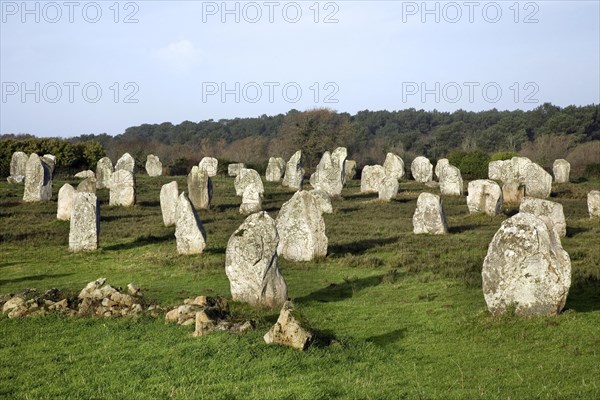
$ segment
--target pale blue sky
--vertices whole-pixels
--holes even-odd
[[[427,2],[428,15],[423,8],[423,2],[383,1],[226,2],[232,14],[224,14],[223,2],[163,1],[107,2],[76,1],[72,7],[62,2],[27,2],[27,12],[20,1],[1,1],[0,78],[2,86],[0,133],[30,133],[39,136],[73,136],[90,133],[121,134],[127,127],[139,124],[257,116],[324,106],[351,113],[361,110],[397,110],[411,107],[428,110],[532,109],[547,101],[560,106],[600,103],[600,1],[569,1]],[[138,22],[123,23],[127,16]],[[222,99],[222,89],[230,90]]]

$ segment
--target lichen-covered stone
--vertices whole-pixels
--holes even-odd
[[[201,254],[206,246],[206,235],[201,222],[191,202],[184,191],[179,196],[176,208],[176,227],[175,234],[178,253],[187,255],[194,254]]]
[[[73,199],[72,211],[70,221],[69,244],[69,250],[73,252],[88,251],[92,251],[97,249],[98,244],[100,220],[98,200],[95,194],[86,192],[75,192]]]
[[[400,157],[395,154],[391,153],[387,153],[383,166],[386,175],[397,180],[399,180],[403,178],[405,174],[404,161]]]
[[[113,171],[114,171],[112,161],[107,157],[102,157],[98,162],[96,168],[96,181],[97,189],[101,189],[109,187]]]
[[[432,181],[433,175],[433,166],[428,158],[421,156],[417,156],[411,164],[411,172],[413,177],[417,182],[426,183]]]
[[[555,230],[560,237],[566,236],[566,223],[562,204],[550,201],[526,196],[521,200],[519,212],[526,212],[535,215],[541,219],[551,228]]]
[[[356,161],[354,160],[348,160],[347,158],[344,168],[346,176],[346,182],[355,178],[357,172],[356,169]]]
[[[25,182],[23,200],[25,202],[34,202],[49,201],[52,196],[52,174],[50,168],[46,162],[35,153],[31,153],[26,164]]]
[[[445,158],[441,158],[443,159],[438,160],[435,167],[434,172],[437,179],[439,180],[443,172],[443,171],[446,166],[450,165],[449,160]]]
[[[463,181],[460,170],[456,167],[451,165],[447,165],[443,167],[443,168],[439,177],[440,191],[442,195],[453,196],[462,196],[464,188]]]
[[[501,212],[503,204],[503,199],[502,190],[498,184],[493,180],[476,180],[469,182],[468,187],[467,204],[470,214],[484,213],[491,216],[495,216]]]
[[[114,167],[114,172],[116,172],[120,170],[125,170],[133,174],[135,173],[135,161],[133,157],[128,153],[124,153],[118,160]]]
[[[370,166],[366,166],[362,169],[361,180],[361,187],[360,189],[361,193],[371,193],[375,192],[378,193],[383,182],[386,176],[383,166],[377,165]]]
[[[417,202],[417,206],[413,218],[413,232],[416,234],[434,234],[438,235],[448,233],[448,229],[442,201],[439,195],[424,192],[419,195]]]
[[[129,207],[135,205],[135,178],[132,172],[125,169],[118,169],[111,176],[109,200],[109,206],[122,206]]]
[[[314,197],[316,201],[318,207],[322,213],[330,214],[333,213],[333,209],[331,200],[331,196],[323,190],[313,189],[309,191]]]
[[[167,184],[166,184],[161,187],[160,196],[160,202],[161,210],[164,226],[172,226],[176,224],[176,211],[178,199],[179,198],[178,185],[177,181],[173,181]]]
[[[199,166],[199,168],[207,171],[209,177],[213,177],[217,175],[218,171],[218,161],[216,158],[210,157],[205,157],[200,161]]]
[[[345,161],[347,157],[347,150],[343,147],[338,147],[330,154],[327,150],[323,155],[317,167],[315,173],[311,174],[310,182],[313,187],[327,192],[331,196],[339,196],[345,183],[346,177],[344,169]]]
[[[189,199],[196,209],[209,209],[212,198],[213,192],[212,182],[206,169],[201,168],[197,166],[193,166],[187,178],[187,183],[189,195]]]
[[[588,209],[590,217],[590,218],[599,217],[600,217],[600,191],[596,190],[593,190],[588,193],[587,200]]]
[[[570,164],[567,160],[563,159],[558,159],[554,161],[553,166],[554,181],[557,183],[569,183],[570,168]]]
[[[240,170],[245,168],[245,164],[243,163],[231,163],[229,164],[228,165],[228,176],[236,177],[239,174]]]
[[[74,188],[70,184],[66,183],[59,189],[58,196],[57,219],[66,221],[70,220],[73,202],[74,195],[76,192]]]
[[[163,167],[159,157],[156,156],[152,154],[148,154],[146,162],[145,167],[147,174],[151,177],[161,176]]]
[[[386,201],[390,201],[396,197],[399,189],[399,185],[398,178],[392,174],[392,176],[386,175],[380,185],[378,194],[379,200]]]
[[[301,189],[305,171],[302,167],[301,160],[302,154],[299,149],[289,160],[286,165],[285,175],[282,184],[282,186],[297,190]]]
[[[268,163],[265,174],[266,180],[268,182],[279,182],[285,174],[286,167],[286,163],[284,159],[279,157],[270,157]]]

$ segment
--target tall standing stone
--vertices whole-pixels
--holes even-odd
[[[519,211],[532,214],[543,220],[549,227],[555,230],[559,237],[563,237],[566,236],[566,223],[562,204],[546,200],[530,197],[524,197],[521,202]]]
[[[26,165],[28,160],[28,156],[23,152],[19,151],[13,153],[11,158],[10,167],[10,175],[7,179],[9,183],[23,183],[25,179],[26,171]]]
[[[503,199],[502,190],[498,184],[492,180],[486,180],[476,180],[469,182],[468,187],[467,204],[470,214],[484,213],[491,216],[495,216],[501,212],[503,204]]]
[[[526,195],[531,197],[544,198],[549,197],[551,193],[552,183],[552,176],[540,166],[529,159],[525,157],[514,157],[510,160],[506,160],[490,162],[488,166],[488,174],[490,179],[499,180],[506,184],[512,184],[516,183],[523,185]],[[504,195],[506,203],[508,196]]]
[[[413,232],[416,234],[433,234],[438,235],[448,233],[448,229],[443,204],[441,198],[437,195],[425,192],[422,192],[417,199],[417,206],[413,218]]]
[[[145,167],[147,174],[151,177],[161,176],[163,167],[159,157],[156,156],[152,154],[148,154],[146,162]]]
[[[500,314],[512,309],[517,315],[555,315],[561,311],[566,301],[571,282],[571,264],[569,256],[563,249],[558,235],[541,219],[532,214],[521,212],[504,221],[489,245],[482,269],[482,283],[484,295],[489,311],[493,314]]]
[[[176,209],[179,196],[178,187],[177,181],[173,181],[167,184],[166,184],[161,187],[160,196],[160,203],[163,221],[163,222],[166,227],[175,225],[176,221]]]
[[[346,181],[348,181],[354,179],[356,175],[356,161],[354,160],[349,160],[347,159],[345,163],[345,168],[344,166],[346,177]]]
[[[386,175],[381,184],[379,188],[378,199],[384,201],[390,201],[397,196],[399,188],[399,183],[397,178],[393,176]]]
[[[206,170],[208,174],[208,177],[213,177],[217,175],[218,171],[218,161],[216,158],[210,157],[205,157],[200,161],[199,166],[199,168],[202,169]]]
[[[346,148],[338,147],[330,154],[327,150],[323,155],[317,167],[315,173],[311,174],[310,182],[313,187],[327,192],[331,196],[339,196],[345,183],[346,178],[344,168],[347,152]]]
[[[495,180],[504,181],[503,176],[506,164],[510,162],[509,160],[498,160],[489,162],[488,167],[488,178],[491,180]]]
[[[196,209],[209,209],[212,198],[212,182],[206,169],[202,169],[197,166],[193,166],[191,172],[188,174],[187,181],[189,196],[190,200]]]
[[[51,180],[53,178],[53,174],[56,166],[56,156],[55,156],[51,154],[46,154],[41,157],[42,162],[46,164],[50,171],[50,176]]]
[[[254,306],[264,306],[272,308],[281,306],[287,299],[287,286],[284,279],[279,270],[277,262],[277,249],[279,238],[275,221],[265,212],[257,212],[247,217],[243,224],[231,235],[227,244],[225,265],[226,273],[230,283],[230,289],[233,300],[248,303]]]
[[[318,207],[321,213],[331,214],[333,213],[333,209],[330,195],[326,192],[322,190],[317,189],[313,189],[309,191],[314,197]]]
[[[439,181],[443,172],[445,167],[449,165],[450,165],[449,160],[445,158],[441,158],[443,159],[438,160],[435,167],[434,171],[435,175]]]
[[[78,184],[77,189],[78,192],[87,192],[91,193],[96,194],[97,184],[96,179],[94,178],[86,178]]]
[[[446,165],[443,169],[439,178],[440,189],[441,195],[454,196],[462,196],[464,191],[463,181],[460,170],[456,167],[451,165]]]
[[[428,158],[421,156],[417,156],[411,164],[411,172],[413,177],[417,182],[426,183],[432,181],[433,173],[433,167],[431,163]]]
[[[553,166],[554,181],[557,183],[569,183],[570,168],[570,164],[567,160],[563,159],[558,159],[554,161]]]
[[[537,164],[531,163],[526,169],[525,177],[522,179],[525,187],[525,192],[526,196],[541,198],[546,198],[550,196],[552,187],[552,176]]]
[[[52,174],[50,168],[47,163],[39,157],[36,153],[32,153],[29,157],[26,165],[25,182],[23,201],[28,202],[32,202],[49,201],[52,196]]]
[[[96,250],[98,246],[99,232],[99,207],[97,198],[95,194],[86,192],[77,192],[74,196],[71,216],[70,221],[69,244],[69,250],[75,252]]]
[[[253,186],[255,191],[262,195],[264,192],[264,187],[260,176],[256,170],[252,169],[247,169],[243,168],[236,177],[234,181],[234,185],[236,193],[236,196],[243,196],[245,189],[249,186]]]
[[[123,206],[127,207],[135,205],[135,177],[130,171],[123,169],[115,171],[111,176],[109,200],[109,206]]]
[[[307,191],[297,191],[289,201],[283,204],[279,212],[276,222],[280,240],[277,251],[279,255],[289,260],[296,261],[310,261],[316,257],[325,256],[327,253],[328,240],[325,234],[325,223],[322,217],[321,212],[314,196]]]
[[[590,218],[599,217],[600,217],[600,191],[596,190],[593,190],[588,193],[587,198],[588,211],[589,211]]]
[[[228,176],[236,177],[239,173],[241,169],[245,168],[245,164],[243,163],[230,163],[232,164],[228,164]]]
[[[177,250],[179,254],[201,254],[206,246],[206,235],[201,222],[192,204],[184,191],[179,196],[176,208],[176,227],[175,234],[177,246]]]
[[[66,221],[70,220],[73,203],[74,196],[76,192],[74,188],[70,184],[66,183],[59,189],[58,196],[57,219]]]
[[[361,182],[360,193],[366,193],[379,192],[381,186],[386,176],[383,166],[377,165],[370,166],[366,166],[362,169],[361,178]]]
[[[286,165],[285,160],[279,157],[270,157],[268,163],[265,174],[266,182],[279,182],[284,175],[286,169]]]
[[[135,161],[133,157],[128,153],[124,153],[119,159],[115,165],[114,170],[114,172],[121,170],[125,170],[133,174],[135,173]]]
[[[392,153],[387,153],[383,166],[386,175],[395,179],[398,180],[403,178],[405,174],[405,170],[404,161],[398,156]]]
[[[258,212],[262,210],[262,201],[263,193],[259,192],[258,188],[254,185],[247,185],[242,194],[242,202],[239,210],[241,214],[246,215]]]
[[[98,162],[96,168],[96,181],[97,189],[103,189],[108,187],[110,183],[113,171],[113,165],[111,160],[107,157],[102,157]]]
[[[285,175],[282,184],[282,186],[291,188],[296,190],[301,189],[305,171],[302,167],[301,160],[302,154],[299,149],[289,160],[286,165]]]

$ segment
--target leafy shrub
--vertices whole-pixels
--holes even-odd
[[[513,157],[517,157],[519,155],[515,152],[513,151],[501,151],[495,153],[491,155],[490,160],[490,161],[509,160],[513,158]]]
[[[476,150],[471,152],[459,151],[453,151],[448,157],[450,164],[455,166],[460,169],[462,175],[467,177],[470,179],[483,179],[487,178],[488,170],[488,164],[490,160],[489,156],[484,151]]]
[[[600,163],[592,163],[587,165],[586,166],[583,175],[586,179],[591,179],[600,180]]]

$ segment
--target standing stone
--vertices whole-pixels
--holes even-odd
[[[128,153],[124,153],[119,159],[115,165],[114,170],[114,172],[121,170],[125,170],[133,174],[135,173],[135,161],[133,157]]]
[[[32,153],[28,159],[26,166],[25,183],[23,201],[28,202],[50,201],[52,194],[52,176],[51,171],[47,163],[42,160],[36,153]]]
[[[518,183],[514,182],[512,183],[505,183],[502,185],[503,203],[508,204],[519,205],[522,199],[525,195],[525,190],[524,186]]]
[[[526,196],[541,198],[546,198],[550,196],[552,187],[552,176],[536,163],[532,163],[527,166],[525,174],[522,181],[524,183]]]
[[[189,198],[196,209],[209,209],[212,198],[212,181],[210,178],[206,169],[202,169],[197,166],[193,166],[191,171],[188,175],[187,180]]]
[[[449,160],[445,158],[441,158],[443,159],[438,160],[435,167],[434,171],[435,175],[439,181],[443,172],[445,167],[449,165],[450,165]]]
[[[554,181],[557,183],[569,183],[570,168],[570,164],[567,160],[563,159],[558,159],[554,161],[553,166]]]
[[[264,306],[272,308],[281,306],[287,299],[287,285],[278,268],[277,248],[279,239],[275,221],[265,212],[257,212],[247,217],[243,224],[231,235],[227,244],[225,266],[227,276],[230,283],[230,289],[233,300],[248,303],[254,306]]]
[[[52,180],[54,169],[55,171],[56,163],[56,156],[55,156],[51,154],[46,154],[41,157],[42,162],[44,162],[48,167],[50,171],[50,176]]]
[[[201,254],[206,246],[206,235],[201,222],[192,204],[184,191],[179,196],[177,203],[175,216],[176,220],[176,227],[175,234],[177,245],[177,250],[179,254]],[[205,175],[207,171],[201,170]]]
[[[491,216],[495,216],[501,212],[503,204],[503,199],[502,190],[498,184],[492,180],[476,180],[469,182],[468,187],[467,204],[470,214],[484,213]]]
[[[552,183],[552,176],[540,166],[529,159],[525,157],[514,157],[510,160],[506,160],[490,162],[488,166],[488,174],[490,179],[499,180],[505,184],[510,183],[517,183],[524,186],[525,194],[532,197],[543,198],[549,197],[551,193]],[[507,196],[505,196],[505,202],[507,202]]]
[[[386,175],[380,185],[379,190],[379,195],[378,193],[379,200],[386,201],[390,201],[397,196],[399,188],[398,177]]]
[[[205,157],[200,161],[199,166],[199,168],[207,171],[209,177],[213,177],[217,175],[218,171],[218,160],[215,158],[209,157]]]
[[[58,196],[57,219],[66,221],[70,220],[74,196],[76,192],[74,188],[70,184],[66,183],[59,189]]]
[[[517,315],[554,315],[560,312],[565,304],[571,282],[571,264],[569,256],[563,249],[559,238],[555,231],[549,228],[543,220],[532,214],[521,212],[503,222],[489,245],[482,269],[482,280],[484,296],[489,310],[492,314],[500,314],[512,309]]]
[[[446,165],[442,170],[441,174],[439,177],[440,191],[442,195],[453,196],[462,196],[464,188],[463,181],[460,170],[456,167],[451,165]]]
[[[135,205],[135,179],[133,173],[125,169],[121,169],[115,171],[111,176],[111,181],[109,187],[110,191],[109,198],[109,206],[123,206],[127,207]]]
[[[413,161],[411,165],[411,172],[413,177],[417,182],[426,183],[432,181],[433,173],[433,167],[431,163],[428,158],[421,156],[417,156]]]
[[[269,182],[279,182],[283,176],[285,172],[286,166],[285,160],[279,157],[270,157],[268,163],[265,174],[266,180]]]
[[[241,169],[245,168],[245,164],[243,163],[230,163],[232,164],[228,164],[228,176],[232,176],[234,177],[238,175]]]
[[[286,169],[284,178],[282,184],[282,186],[297,190],[301,189],[305,171],[302,167],[301,160],[302,154],[299,149],[289,160],[286,165]]]
[[[258,187],[254,185],[248,185],[244,190],[242,196],[242,202],[239,210],[242,215],[247,215],[261,211],[262,207],[262,198],[263,194],[260,192]]]
[[[596,190],[593,190],[588,193],[587,200],[588,209],[590,217],[590,218],[599,217],[600,217],[600,191]]]
[[[85,170],[79,172],[74,175],[75,178],[84,179],[91,178],[95,178],[95,174],[93,171],[89,170]]]
[[[357,172],[356,169],[356,161],[354,160],[349,160],[347,159],[344,166],[346,177],[346,182],[355,178]]]
[[[277,218],[277,228],[280,238],[279,244],[277,250],[278,254],[289,260],[296,261],[309,261],[317,257],[321,257],[327,255],[327,250],[328,240],[325,234],[325,224],[314,196],[307,191],[297,191],[290,200],[282,205]]]
[[[419,195],[415,212],[413,216],[413,232],[416,234],[434,234],[439,235],[448,233],[448,231],[443,204],[440,196],[430,193],[424,192]]]
[[[145,167],[147,174],[151,177],[161,176],[163,167],[161,162],[160,161],[159,157],[156,156],[152,154],[147,155],[147,160],[145,166]]]
[[[387,153],[385,161],[383,165],[384,170],[386,175],[395,179],[398,180],[403,178],[405,174],[404,161],[398,156],[392,153]]]
[[[237,176],[234,181],[234,185],[237,196],[243,196],[245,189],[249,186],[253,186],[255,191],[262,195],[264,192],[264,187],[260,176],[256,170],[250,169],[242,169]]]
[[[488,178],[491,180],[496,180],[503,181],[503,172],[505,167],[504,167],[507,162],[511,162],[508,160],[500,160],[496,161],[493,161],[489,162],[488,167]]]
[[[366,166],[362,169],[361,180],[361,185],[360,192],[363,193],[379,192],[381,186],[386,176],[383,166],[377,165],[371,166]]]
[[[96,169],[96,180],[97,189],[102,189],[108,187],[110,183],[113,170],[113,165],[111,160],[107,157],[103,157],[98,161]]]
[[[345,161],[347,156],[347,152],[346,148],[338,147],[330,154],[327,150],[323,155],[317,167],[315,173],[311,174],[310,182],[313,187],[327,192],[331,196],[339,196],[345,183],[346,178],[344,168]]]
[[[18,151],[13,153],[11,158],[10,167],[10,175],[7,179],[9,183],[23,183],[25,179],[26,171],[26,165],[28,160],[28,156],[23,152]]]
[[[97,184],[97,183],[95,178],[87,178],[80,182],[77,187],[77,192],[86,192],[96,194]]]
[[[86,192],[77,192],[74,195],[70,221],[69,244],[69,250],[75,252],[96,250],[98,246],[99,230],[99,207],[97,198],[95,194]]]
[[[176,181],[173,181],[167,184],[166,184],[161,187],[160,196],[160,203],[163,221],[163,222],[166,227],[176,225],[176,210],[179,194],[178,189],[178,185]]]
[[[532,214],[543,220],[549,227],[555,230],[559,237],[566,237],[566,223],[562,205],[558,203],[541,199],[529,197],[524,197],[521,202],[519,211]]]
[[[316,201],[318,207],[321,213],[331,214],[333,213],[333,209],[332,205],[331,198],[328,193],[322,190],[317,189],[313,189],[309,191],[314,197]]]

